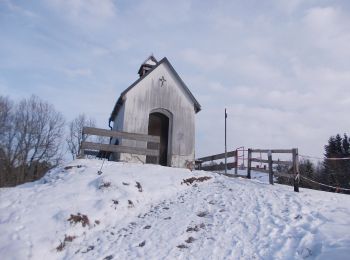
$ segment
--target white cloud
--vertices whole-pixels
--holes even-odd
[[[117,10],[115,5],[112,0],[51,0],[47,2],[56,12],[58,16],[66,17],[68,19],[76,25],[82,27],[87,26],[95,28],[104,25],[116,16]]]
[[[307,12],[304,18],[303,23],[303,27],[305,27],[305,35],[307,40],[313,45],[326,51],[330,53],[335,54],[338,59],[346,58],[350,58],[350,51],[348,47],[350,40],[350,33],[349,29],[350,25],[350,19],[349,15],[343,12],[340,8],[331,6],[325,7],[318,7],[310,8]]]
[[[313,7],[308,10],[306,15],[304,19],[307,25],[308,26],[313,30],[318,33],[322,33],[326,32],[327,34],[332,33],[337,33],[338,28],[334,28],[336,27],[334,26],[338,24],[339,15],[339,11],[334,7]],[[336,29],[336,31],[333,30]]]
[[[34,18],[37,17],[37,14],[34,12],[28,9],[21,6],[15,4],[13,1],[9,0],[3,0],[5,4],[6,4],[10,11],[18,13],[28,17]]]

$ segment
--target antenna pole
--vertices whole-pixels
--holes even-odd
[[[227,124],[226,122],[227,120],[227,112],[225,107],[225,174],[227,174],[227,132],[226,128]]]

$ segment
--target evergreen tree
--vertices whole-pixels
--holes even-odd
[[[349,157],[350,153],[350,141],[347,135],[348,134],[344,134],[343,138],[338,134],[329,138],[328,143],[325,147],[325,157],[324,162],[325,172],[323,177],[324,183],[334,186],[348,188],[350,187],[350,161],[344,160],[333,160],[336,158],[342,158]]]
[[[336,137],[332,136],[329,138],[328,143],[325,147],[325,158],[324,162],[325,170],[325,175],[322,179],[324,180],[325,184],[328,184],[334,186],[339,186],[336,174],[338,170],[337,167],[337,161],[333,160],[326,160],[329,158],[337,158],[339,149],[341,150],[341,141],[340,144],[340,149],[339,146],[339,138],[337,141],[337,137],[341,135],[337,135]]]
[[[336,150],[335,153],[336,151],[335,157],[338,158],[342,158],[343,153],[342,142],[343,141],[341,136],[339,135],[341,134],[337,134],[335,138],[335,146]]]
[[[330,158],[336,155],[336,149],[337,151],[336,145],[336,141],[334,136],[331,136],[328,141],[328,143],[329,144],[325,145],[325,154],[324,154],[326,158]]]
[[[347,135],[348,134],[344,134],[344,136],[342,142],[343,153],[344,157],[348,157],[350,154],[350,140]]]
[[[315,180],[315,168],[313,164],[310,160],[301,160],[299,163],[299,170],[301,175],[313,180]],[[319,185],[312,183],[307,181],[301,180],[300,186],[302,187],[314,189],[319,189]]]

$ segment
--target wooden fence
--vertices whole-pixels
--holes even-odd
[[[299,190],[299,180],[298,176],[299,171],[298,166],[299,165],[298,160],[298,148],[292,149],[270,149],[272,150],[264,149],[248,149],[248,157],[247,178],[250,179],[251,177],[251,171],[255,171],[262,172],[269,174],[269,183],[273,185],[273,176],[279,176],[284,177],[293,178],[294,186],[294,190],[298,192]],[[273,169],[273,165],[283,165],[290,166],[292,170],[292,173],[275,173]],[[273,154],[290,154],[293,160],[289,161],[277,160],[273,160]],[[254,153],[267,154],[267,159],[256,158],[252,157]],[[268,165],[268,167],[261,168],[252,166],[252,162],[263,163]]]
[[[150,143],[156,143],[155,148],[147,148],[118,145],[97,143],[93,142],[89,142],[85,141],[81,143],[80,149],[82,154],[96,154],[102,151],[106,152],[127,153],[132,154],[153,156],[157,158],[157,164],[159,160],[159,151],[160,137],[143,134],[129,133],[90,127],[83,127],[82,135],[91,135],[114,138],[119,138]]]
[[[208,162],[213,162],[213,164],[215,160],[224,159],[225,157],[225,153],[220,153],[222,154],[218,154],[204,157],[196,159],[196,168],[200,170],[209,171],[221,171],[225,170],[225,165],[224,163],[218,164],[206,165],[202,165],[203,163]],[[227,163],[227,169],[229,170],[233,168],[237,169],[237,151],[229,151],[231,152],[227,152],[227,158],[235,158],[234,162]]]

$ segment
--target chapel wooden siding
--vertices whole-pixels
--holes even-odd
[[[113,123],[113,130],[135,133],[159,135],[161,139],[160,150],[160,164],[175,167],[187,167],[187,165],[194,162],[195,152],[195,115],[201,108],[199,104],[172,66],[169,61],[165,58],[158,62],[152,56],[142,64],[139,72],[141,76],[138,80],[122,93],[113,110],[109,121]],[[152,158],[147,158],[144,156],[122,153],[113,155],[113,159],[125,161],[146,162],[152,162]],[[113,139],[112,142],[127,146],[146,147],[152,145],[151,143],[118,139]],[[143,67],[146,63],[148,67]]]

